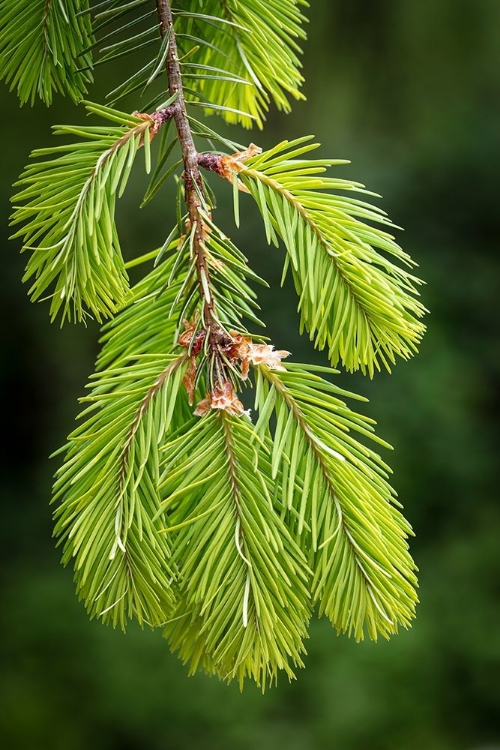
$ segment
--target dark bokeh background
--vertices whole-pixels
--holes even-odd
[[[45,305],[30,305],[20,281],[24,264],[15,243],[7,243],[10,187],[34,146],[48,145],[50,123],[82,120],[68,101],[59,99],[50,112],[41,106],[19,110],[15,98],[2,86],[0,211],[1,217],[2,435],[1,495],[3,500],[0,645],[3,664],[0,733],[6,747],[48,750],[199,750],[274,750],[474,750],[500,748],[500,520],[498,462],[498,413],[500,365],[498,243],[499,234],[500,1],[488,0],[313,0],[305,63],[307,104],[299,104],[288,118],[273,113],[265,134],[250,136],[263,146],[308,132],[317,134],[325,154],[353,159],[348,174],[384,194],[384,206],[396,222],[405,227],[404,245],[420,263],[426,305],[433,311],[419,357],[372,381],[341,375],[343,384],[370,396],[369,412],[379,420],[379,432],[394,444],[395,483],[418,535],[412,547],[421,571],[421,604],[414,628],[387,643],[359,645],[337,637],[325,621],[312,624],[307,667],[297,681],[261,695],[250,685],[243,694],[201,674],[190,679],[159,634],[132,629],[126,637],[89,620],[74,595],[70,570],[63,570],[51,539],[50,486],[55,464],[46,458],[71,429],[80,395],[97,350],[97,327],[51,327]],[[167,234],[172,200],[168,192],[150,210],[134,211],[145,181],[139,175],[120,205],[119,218],[123,244],[129,256],[152,249]],[[292,349],[297,360],[313,358],[307,339],[298,339],[295,302],[289,287],[261,295],[264,315],[276,345]],[[274,288],[280,276],[281,254],[266,247],[257,217],[249,203],[238,241]],[[219,221],[234,235],[224,186]],[[90,93],[98,100],[108,80]]]

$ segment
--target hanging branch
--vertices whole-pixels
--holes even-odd
[[[388,637],[411,624],[417,603],[416,569],[407,546],[412,531],[389,480],[391,471],[377,451],[388,445],[375,435],[373,421],[349,408],[344,398],[359,398],[337,387],[333,369],[290,362],[290,354],[250,330],[262,324],[254,285],[267,283],[252,271],[246,257],[211,215],[217,203],[208,180],[214,173],[233,185],[235,226],[241,223],[240,196],[247,193],[258,206],[267,243],[284,246],[284,277],[290,271],[299,299],[300,324],[334,364],[372,374],[416,352],[425,329],[412,258],[396,243],[393,226],[382,210],[370,204],[362,184],[323,173],[346,161],[310,157],[317,147],[308,136],[266,150],[233,142],[193,116],[196,111],[261,128],[270,102],[288,112],[291,98],[301,98],[300,44],[307,0],[185,0],[177,10],[166,0],[101,0],[91,8],[87,0],[0,0],[0,72],[25,102],[39,96],[49,104],[54,89],[80,100],[96,66],[143,53],[144,61],[106,96],[111,105],[127,96],[154,97],[131,114],[87,101],[87,112],[102,118],[98,126],[56,126],[55,135],[70,136],[74,142],[35,151],[19,182],[12,221],[29,257],[26,272],[32,299],[51,298],[51,317],[73,320],[110,318],[103,329],[100,351],[77,428],[69,436],[54,484],[55,534],[63,549],[63,563],[73,563],[76,588],[90,616],[125,629],[130,619],[162,629],[170,645],[193,670],[202,669],[227,681],[252,679],[262,689],[303,666],[308,624],[314,609],[354,639]],[[176,181],[176,222],[160,247],[123,261],[114,206],[128,183],[139,151],[151,176],[142,206]],[[133,267],[149,269],[131,290],[127,271]],[[255,414],[246,408],[244,390],[255,387]]]

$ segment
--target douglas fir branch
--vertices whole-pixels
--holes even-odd
[[[284,341],[270,342],[263,334],[255,289],[266,282],[257,276],[232,238],[237,230],[217,225],[213,188],[230,183],[237,228],[243,206],[254,200],[262,218],[262,234],[283,258],[283,277],[290,273],[297,293],[300,326],[334,366],[372,375],[415,353],[425,329],[413,261],[395,241],[391,222],[360,183],[336,177],[336,167],[347,162],[318,156],[319,145],[309,136],[280,143],[269,150],[228,140],[217,132],[216,115],[233,124],[261,129],[271,104],[288,113],[292,101],[303,98],[300,54],[308,2],[297,0],[178,0],[174,10],[168,0],[0,0],[0,75],[23,103],[52,102],[53,94],[67,94],[77,103],[86,98],[96,70],[109,63],[116,83],[105,104],[83,101],[79,126],[55,125],[56,144],[36,150],[16,186],[12,224],[27,257],[25,278],[32,300],[49,300],[50,317],[63,321],[103,320],[102,346],[77,425],[60,453],[64,456],[54,482],[55,532],[65,563],[73,565],[76,589],[90,616],[125,629],[129,619],[159,629],[192,671],[203,669],[227,681],[251,678],[262,688],[275,682],[281,669],[290,679],[304,663],[309,620],[314,613],[329,618],[336,631],[360,639],[388,637],[411,624],[417,603],[415,566],[406,541],[412,532],[389,481],[390,470],[378,452],[388,446],[374,434],[374,423],[346,403],[359,398],[335,385],[335,369],[294,363]],[[125,264],[115,221],[115,205],[142,162],[151,179],[142,205],[154,200],[172,203],[173,226],[166,226],[164,244]],[[145,269],[141,280],[131,288],[127,270],[136,265]]]

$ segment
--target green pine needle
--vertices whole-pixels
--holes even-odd
[[[27,102],[33,105],[37,97],[50,106],[54,93],[68,94],[76,103],[86,95],[88,84],[93,81],[91,52],[86,51],[93,42],[92,24],[88,14],[79,15],[89,8],[89,0],[0,0],[0,75],[12,89],[16,89],[22,105]]]

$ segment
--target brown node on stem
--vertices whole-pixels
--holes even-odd
[[[245,169],[244,162],[262,152],[261,148],[252,143],[248,148],[243,151],[235,153],[231,155],[222,155],[210,153],[202,153],[198,155],[198,165],[217,174],[224,179],[226,179],[233,185],[238,174]],[[238,189],[243,192],[249,192],[245,185],[238,180]]]
[[[285,371],[285,367],[281,364],[281,360],[290,356],[290,352],[283,350],[277,350],[271,345],[254,343],[250,336],[246,336],[231,330],[229,335],[231,338],[231,342],[225,350],[226,355],[232,363],[240,361],[241,365],[241,379],[246,381],[251,364],[255,366],[262,365],[266,365],[269,369],[276,370]]]
[[[290,352],[283,350],[275,350],[272,345],[254,343],[250,337],[231,331],[228,337],[221,336],[219,349],[231,365],[239,364],[240,378],[244,382],[248,377],[250,365],[258,366],[263,365],[272,370],[286,371],[281,361],[290,355]],[[198,405],[194,413],[198,416],[202,417],[206,415],[213,409],[222,409],[233,415],[241,415],[245,413],[243,405],[234,392],[234,385],[228,381],[223,383],[217,383],[202,401]]]
[[[186,329],[179,335],[179,342],[180,346],[189,349],[192,356],[196,357],[201,351],[204,345],[206,337],[206,330],[201,330],[197,331],[197,319],[198,315],[196,314],[192,323],[184,318],[183,323]]]
[[[196,314],[192,322],[186,319],[182,321],[186,329],[179,335],[179,345],[188,350],[189,354],[189,362],[183,379],[183,383],[189,398],[189,404],[192,405],[194,401],[196,374],[197,376],[198,367],[196,359],[202,350],[205,344],[207,333],[205,329],[197,330],[197,321],[198,315]]]
[[[194,412],[195,416],[203,417],[210,413],[211,410],[222,410],[234,416],[240,416],[246,413],[243,404],[238,398],[234,390],[234,387],[230,380],[221,383],[217,383],[212,390],[203,400],[199,402]]]
[[[168,107],[157,111],[151,114],[137,111],[134,111],[131,115],[137,118],[150,123],[150,141],[154,138],[164,124],[175,116],[175,106],[172,105]],[[144,138],[142,135],[141,146]]]
[[[257,366],[263,365],[272,370],[285,371],[282,361],[291,354],[285,350],[275,350],[274,345],[254,343],[251,337],[234,331],[227,333],[221,329],[214,338],[217,355],[233,366],[238,366],[240,379],[244,382],[248,377],[250,365]],[[189,350],[190,361],[183,380],[191,406],[194,400],[196,375],[199,367],[197,360],[205,345],[207,334],[207,330],[197,330],[197,314],[193,321],[183,320],[185,329],[179,337],[179,345]],[[245,413],[243,406],[237,397],[232,382],[228,380],[219,380],[212,389],[198,405],[194,413],[198,416],[204,416],[209,413],[211,409],[222,409],[231,414],[238,415]]]

